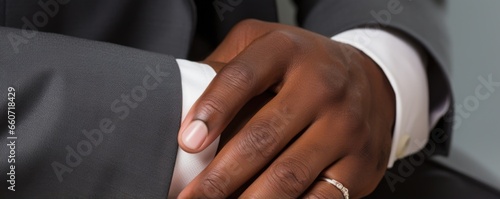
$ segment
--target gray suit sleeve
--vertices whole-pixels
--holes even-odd
[[[319,33],[329,37],[346,30],[358,27],[374,27],[395,30],[402,33],[413,41],[426,51],[423,55],[426,59],[427,74],[430,96],[430,110],[435,110],[446,102],[450,102],[450,107],[446,114],[438,123],[436,128],[431,132],[431,144],[436,146],[433,150],[433,154],[447,155],[449,150],[450,145],[452,128],[453,104],[452,93],[448,76],[450,64],[448,50],[448,42],[443,21],[444,5],[444,1],[430,0],[421,1],[403,0],[385,0],[375,1],[353,0],[295,0],[298,6],[298,19],[299,25],[305,28]],[[439,136],[439,141],[432,140]],[[442,142],[444,137],[446,141]]]
[[[181,90],[179,69],[174,57],[152,53],[116,45],[39,32],[33,38],[25,37],[27,33],[20,30],[0,27],[0,119],[1,123],[0,197],[8,198],[166,198],[174,165],[177,147],[177,132],[179,128],[181,116]],[[15,120],[15,129],[9,124],[9,120]],[[16,191],[9,190],[9,186]]]

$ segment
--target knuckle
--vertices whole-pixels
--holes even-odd
[[[225,86],[241,94],[245,93],[251,89],[255,82],[255,73],[252,68],[249,64],[241,60],[234,60],[219,74],[221,79]]]
[[[331,78],[331,77],[323,81],[324,83],[324,87],[330,91],[331,91],[332,94],[336,94],[333,96],[338,99],[344,99],[344,97],[346,97],[348,92],[346,92],[350,89],[349,86],[349,82],[348,77],[347,77],[344,75],[338,75],[337,77],[333,78]]]
[[[254,123],[249,127],[249,131],[247,137],[244,144],[246,149],[253,151],[257,153],[264,158],[271,156],[274,152],[278,150],[279,144],[279,139],[281,134],[282,128],[276,121],[270,120],[262,120]]]
[[[349,88],[349,82],[348,77],[340,72],[334,72],[326,70],[319,70],[322,71],[328,71],[317,75],[318,79],[317,80],[321,82],[318,85],[318,90],[323,92],[327,96],[328,100],[335,102],[340,102],[346,99],[348,92],[351,88]],[[324,68],[329,67],[331,68],[331,66],[325,66],[319,65],[318,67]]]
[[[312,177],[311,173],[311,169],[304,163],[296,158],[289,157],[279,162],[272,168],[271,173],[269,177],[270,182],[274,185],[277,192],[285,193],[288,197],[296,197],[302,193],[309,185]]]
[[[273,45],[276,46],[280,46],[285,49],[276,49],[279,50],[290,50],[294,51],[298,50],[301,45],[299,44],[301,44],[299,36],[298,36],[291,32],[284,30],[277,30],[269,33],[267,36],[268,36],[278,45]]]
[[[363,113],[361,109],[363,108],[354,105],[350,105],[348,109],[349,109],[344,118],[344,123],[347,131],[351,133],[356,133],[360,135],[367,133],[370,131],[370,127],[368,121],[364,119]]]
[[[353,86],[349,84],[349,80],[347,76],[340,71],[336,69],[335,64],[327,61],[318,61],[314,66],[310,67],[304,67],[300,69],[304,73],[314,77],[315,78],[310,78],[304,83],[313,91],[313,95],[317,98],[321,100],[320,103],[325,103],[329,104],[338,103],[342,103],[348,100],[349,95],[353,90]]]
[[[227,103],[220,97],[218,97],[217,93],[213,94],[209,94],[204,100],[200,101],[200,104],[198,105],[199,109],[199,113],[204,117],[208,117],[215,114],[224,114],[228,110]]]
[[[228,188],[228,187],[230,183],[230,178],[224,172],[218,171],[211,171],[205,178],[202,182],[201,184],[202,188],[202,193],[205,199],[206,198],[222,198],[227,197],[229,193]]]

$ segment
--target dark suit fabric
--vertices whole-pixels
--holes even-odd
[[[1,95],[7,96],[7,87],[11,86],[16,89],[16,130],[17,134],[16,147],[16,192],[7,191],[6,175],[2,175],[0,195],[18,198],[80,196],[102,198],[161,198],[167,194],[177,148],[175,140],[180,121],[181,101],[180,77],[177,65],[171,56],[153,53],[121,46],[44,33],[38,33],[20,53],[4,49],[1,54],[1,71],[0,75],[2,83]],[[53,167],[56,162],[65,165],[73,171],[63,174],[59,180]],[[4,39],[6,34],[20,32],[16,29],[1,28],[0,33],[0,46],[11,45]],[[6,125],[3,125],[1,142],[8,143]],[[129,106],[122,102],[122,95],[128,95],[134,106]],[[7,174],[9,164],[2,159],[0,171]],[[97,128],[102,133],[92,134],[89,139],[83,131],[89,132]],[[3,143],[1,157],[6,159],[9,152]],[[7,113],[6,96],[2,101],[1,112]],[[158,73],[161,82],[157,81],[152,74]],[[143,81],[147,76],[146,87],[155,89],[146,89]],[[7,121],[6,113],[0,117]],[[105,128],[101,129],[103,119]],[[74,156],[75,151],[80,158]]]
[[[2,174],[0,194],[1,198],[75,198],[163,198],[167,196],[177,149],[177,132],[180,124],[181,104],[181,90],[179,70],[174,58],[201,59],[215,47],[234,24],[246,18],[255,18],[268,21],[277,21],[276,2],[261,0],[244,0],[224,14],[224,20],[220,19],[211,1],[163,0],[0,0],[0,92],[0,121],[7,121],[7,88],[11,86],[16,89],[16,192],[7,191],[6,175]],[[402,1],[404,11],[392,17],[392,21],[382,25],[402,32],[423,48],[426,56],[431,94],[431,109],[443,102],[450,90],[444,68],[449,66],[444,34],[440,22],[440,6],[430,1]],[[330,1],[313,0],[309,1],[297,1],[299,11],[298,20],[302,27],[329,36],[351,28],[362,27],[375,22],[369,11],[385,9],[387,1],[334,0]],[[4,145],[9,142],[7,129],[4,123],[0,132],[0,139],[2,143],[0,173],[7,173],[9,164],[3,160],[9,152]],[[101,143],[86,136],[94,129],[99,129],[104,120],[104,126],[116,128],[111,132],[102,132]],[[57,162],[72,170],[63,174],[61,180],[53,169]],[[40,3],[47,6],[47,2],[57,2],[57,12],[47,12]],[[442,120],[438,127],[450,135],[451,122]],[[449,140],[437,147],[436,152],[444,154],[448,151]],[[135,102],[130,105],[123,102],[124,95]],[[88,149],[86,143],[92,143],[92,150]],[[78,153],[81,158],[75,158],[73,153]],[[156,82],[157,86],[153,89],[149,87]],[[33,24],[38,32],[32,32]],[[45,13],[46,19],[39,12]]]

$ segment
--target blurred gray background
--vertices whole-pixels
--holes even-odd
[[[482,83],[477,79],[481,76],[487,79],[491,73],[494,81],[500,83],[500,37],[500,4],[499,0],[479,0],[475,1],[463,0],[447,1],[447,11],[446,22],[448,27],[451,44],[452,70],[451,80],[454,91],[455,104],[463,106],[464,100],[475,95],[475,88]],[[452,149],[450,156],[446,158],[436,157],[436,160],[454,169],[500,190],[500,88],[497,88],[486,100],[479,100],[477,108],[472,111],[467,111],[471,115],[462,119],[462,123],[458,127],[453,134]],[[295,10],[290,0],[277,0],[280,13],[280,21],[289,24],[294,24],[294,17]]]
[[[451,42],[452,70],[451,78],[455,99],[455,104],[464,104],[464,100],[469,96],[476,95],[474,90],[480,83],[477,77],[482,76],[486,78],[491,73],[493,77],[493,81],[500,82],[500,37],[500,12],[500,0],[481,0],[475,1],[461,0],[447,1],[447,23]],[[477,110],[471,112],[469,118],[464,118],[458,129],[454,132],[451,155],[447,158],[438,158],[439,161],[457,170],[467,174],[500,190],[500,87],[486,100],[480,100]]]

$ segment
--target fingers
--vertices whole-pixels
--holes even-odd
[[[340,138],[336,139],[332,137],[332,124],[328,121],[324,120],[315,123],[296,141],[273,162],[252,184],[243,194],[241,198],[296,198],[300,196],[326,167],[340,158],[346,153],[345,139]]]
[[[273,48],[269,48],[269,43],[282,43],[280,35],[270,35],[257,40],[229,63],[219,72],[206,90],[193,106],[187,116],[180,129],[178,140],[180,147],[187,152],[194,153],[201,151],[211,144],[219,135],[235,115],[248,100],[264,91],[281,80],[284,75],[289,58],[289,48],[285,45],[277,45]]]
[[[308,130],[274,161],[251,185],[243,194],[241,198],[297,198],[308,189],[312,183],[316,183],[317,178],[321,176],[334,179],[340,182],[349,188],[350,194],[355,198],[369,194],[376,187],[377,183],[382,177],[385,169],[377,167],[378,158],[370,155],[367,156],[367,151],[374,152],[370,140],[366,139],[352,139],[357,134],[365,134],[360,132],[365,130],[344,119],[338,114],[331,113],[322,117],[307,129]],[[306,196],[310,195],[315,196],[326,195],[323,193],[329,193],[327,198],[331,198],[339,194],[328,187],[319,185],[311,191],[307,192]],[[332,124],[332,120],[337,122]]]
[[[310,124],[314,117],[313,112],[321,107],[315,106],[314,102],[305,103],[306,99],[311,96],[303,95],[292,95],[287,86],[281,92],[260,110],[244,127],[240,132],[227,143],[217,156],[205,170],[186,187],[181,196],[189,198],[222,197],[226,197],[235,190],[247,181],[269,162],[286,146],[289,141],[303,129]],[[310,106],[303,106],[308,103]]]

